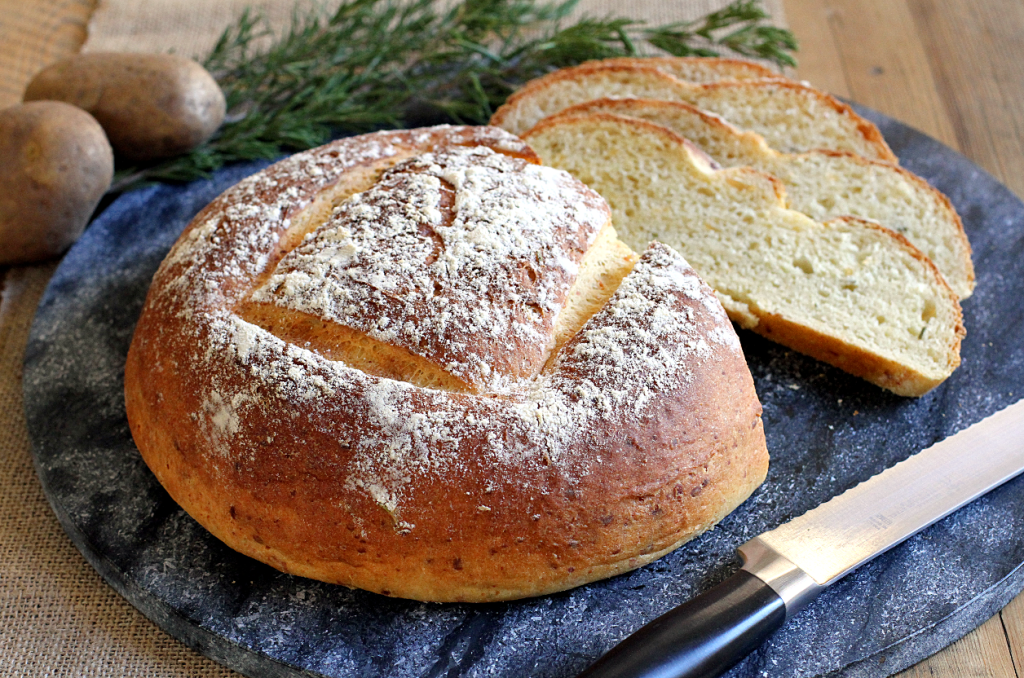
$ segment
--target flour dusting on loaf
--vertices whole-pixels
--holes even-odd
[[[412,158],[391,169],[370,190],[356,195],[337,208],[331,218],[282,260],[276,271],[253,296],[254,301],[272,303],[357,329],[380,341],[401,346],[433,362],[475,388],[494,390],[509,378],[535,374],[547,358],[552,327],[586,250],[611,215],[601,198],[563,172],[499,154],[485,147],[458,147]],[[518,356],[518,362],[505,362],[505,356]]]
[[[443,127],[349,138],[289,159],[231,188],[197,216],[157,272],[126,365],[126,400],[133,434],[147,463],[178,503],[228,545],[285,571],[382,593],[426,600],[502,600],[560,590],[641,566],[707,529],[743,501],[763,479],[768,465],[759,406],[735,333],[716,297],[677,252],[655,242],[639,255],[624,252],[610,228],[604,201],[565,173],[539,167],[534,152],[514,136],[489,128]],[[581,328],[558,340],[558,319],[569,305],[586,318]],[[596,266],[609,275],[580,276]]]
[[[677,253],[662,245],[651,246],[605,307],[563,350],[555,369],[519,382],[500,399],[436,392],[388,378],[373,378],[338,361],[326,360],[315,352],[285,342],[232,314],[210,324],[212,344],[198,366],[214,375],[230,370],[222,361],[243,365],[254,378],[240,392],[216,381],[206,398],[210,436],[225,462],[251,461],[259,454],[261,441],[236,440],[240,420],[255,407],[269,418],[284,400],[309,403],[327,416],[331,410],[316,405],[343,394],[358,393],[372,435],[350,435],[343,440],[353,451],[352,475],[345,481],[356,487],[375,487],[396,514],[405,500],[416,497],[411,478],[432,472],[440,478],[458,476],[468,441],[489,440],[481,450],[498,474],[513,472],[525,465],[552,464],[587,473],[593,461],[577,447],[593,426],[612,416],[643,417],[651,400],[692,380],[692,371],[719,350],[742,357],[738,339],[714,295]],[[260,391],[273,390],[276,399],[260,396]],[[697,303],[679,308],[680,298]]]

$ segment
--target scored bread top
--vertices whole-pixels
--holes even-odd
[[[495,390],[502,383],[535,375],[548,357],[553,326],[585,253],[610,215],[604,200],[565,173],[497,153],[485,147],[453,147],[418,156],[389,169],[372,188],[349,199],[281,261],[273,275],[253,294],[252,301],[274,304],[346,326],[424,358],[476,390]]]
[[[212,533],[234,548],[284,571],[398,596],[441,601],[501,600],[557,591],[644,565],[705,530],[742,502],[765,477],[767,459],[758,400],[735,331],[715,295],[678,253],[654,243],[639,258],[618,244],[608,225],[595,235],[605,213],[588,204],[588,189],[567,190],[559,171],[530,169],[514,159],[535,157],[522,141],[496,129],[445,127],[352,137],[291,157],[230,188],[197,216],[159,268],[134,335],[125,370],[126,405],[134,439],[147,462],[171,496]],[[440,179],[457,188],[459,161],[480,159],[479,187],[488,185],[491,170],[509,170],[539,196],[538,176],[552,181],[566,216],[581,215],[580,235],[558,235],[524,250],[508,247],[530,259],[538,280],[514,263],[509,276],[491,279],[481,299],[461,298],[467,304],[507,303],[512,294],[555,308],[558,293],[566,298],[546,341],[561,348],[522,377],[468,389],[424,368],[425,357],[342,325],[354,317],[284,294],[284,278],[314,271],[299,260],[313,242],[332,258],[324,272],[344,297],[356,285],[392,292],[370,273],[385,259],[349,257],[354,249],[383,246],[393,225],[381,222],[382,234],[368,233],[350,211],[377,210],[384,221],[396,216],[403,245],[383,257],[415,256],[422,271],[442,260],[434,236],[448,236],[431,211],[426,195],[445,208]],[[373,184],[411,180],[429,184],[412,196],[411,216],[374,195]],[[452,242],[471,261],[494,243],[470,239],[472,221]],[[432,293],[434,279],[411,276],[391,282],[413,287],[413,295]],[[579,264],[570,264],[581,241],[593,242]],[[367,239],[346,246],[343,229]],[[566,292],[563,277],[576,266],[580,270]],[[547,227],[558,233],[561,215]],[[252,299],[260,289],[271,301]]]
[[[688,139],[723,167],[751,167],[768,173],[783,181],[787,205],[819,221],[846,215],[873,220],[907,238],[934,262],[954,291],[962,298],[969,296],[974,288],[974,273],[970,246],[960,218],[947,197],[907,170],[888,162],[867,159],[850,153],[818,150],[797,154],[781,153],[771,148],[763,137],[753,132],[739,130],[719,117],[685,103],[642,99],[614,99],[604,98],[572,106],[559,115],[572,115],[593,112],[603,112],[644,119],[661,125]]]
[[[492,116],[490,124],[521,135],[546,117],[556,114],[573,105],[600,98],[640,98],[685,102],[721,116],[737,127],[754,131],[764,136],[772,147],[785,152],[799,152],[816,149],[848,151],[865,157],[893,162],[898,161],[876,126],[830,95],[803,84],[781,78],[703,83],[684,82],[654,67],[635,65],[604,65],[600,63],[562,69],[531,81],[511,96]]]

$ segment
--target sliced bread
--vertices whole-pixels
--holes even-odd
[[[850,107],[827,94],[797,82],[780,79],[728,81],[699,84],[685,82],[653,67],[630,65],[605,65],[597,63],[559,70],[529,83],[513,95],[495,113],[489,123],[520,135],[544,118],[558,113],[572,105],[600,98],[642,98],[685,102],[721,116],[739,128],[755,131],[763,136],[772,148],[793,153],[816,149],[846,151],[870,158],[896,162],[896,158],[874,125],[854,112]]]
[[[716,292],[730,316],[740,325],[902,395],[920,396],[946,379],[959,364],[959,348],[964,332],[958,298],[929,259],[901,236],[871,222],[844,216],[822,224],[785,206],[781,184],[768,174],[748,168],[716,169],[709,158],[678,134],[648,121],[600,113],[552,118],[534,127],[524,137],[547,164],[570,171],[604,196],[613,209],[613,222],[622,242],[641,251],[649,240],[658,240],[680,251]]]
[[[563,111],[564,115],[601,112],[640,118],[662,125],[688,139],[723,167],[749,166],[773,175],[784,182],[788,206],[819,221],[846,215],[870,219],[904,236],[934,262],[953,290],[962,298],[969,296],[974,288],[974,275],[970,246],[960,219],[948,198],[911,172],[887,162],[870,160],[848,153],[828,151],[811,151],[800,154],[786,154],[773,150],[759,134],[740,130],[718,117],[685,103],[638,99],[606,99],[575,105]]]
[[[686,82],[702,83],[737,80],[749,80],[779,78],[783,76],[766,66],[748,60],[714,57],[666,57],[621,57],[585,62],[584,65],[619,66],[633,66],[652,67]]]

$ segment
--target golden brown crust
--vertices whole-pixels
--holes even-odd
[[[126,367],[126,401],[133,435],[149,466],[174,499],[226,544],[282,570],[395,596],[441,601],[504,600],[561,590],[643,565],[710,526],[740,503],[764,479],[767,463],[759,404],[734,331],[711,292],[676,253],[660,245],[648,248],[607,304],[565,346],[544,372],[504,390],[476,395],[421,387],[352,369],[298,343],[287,343],[234,314],[283,257],[289,219],[347,172],[386,167],[415,152],[456,144],[487,143],[510,154],[530,155],[521,141],[492,129],[443,128],[356,137],[302,154],[228,191],[198,216],[158,272],[133,339]]]
[[[672,76],[655,68],[622,63],[605,64],[601,62],[586,62],[582,65],[557,70],[528,82],[506,99],[505,103],[496,110],[489,121],[489,125],[504,128],[508,126],[507,119],[514,114],[519,106],[537,93],[564,81],[572,82],[580,76],[592,72],[606,74],[615,74],[628,79],[638,72],[642,72],[670,87],[682,83]]]
[[[585,62],[581,65],[654,67],[684,81],[697,82],[709,82],[735,80],[772,79],[784,77],[777,72],[768,67],[748,60],[717,57],[620,57]]]
[[[809,111],[831,111],[830,122],[838,124],[843,132],[831,141],[837,148],[855,150],[864,156],[892,162],[899,162],[875,125],[859,115],[849,106],[830,95],[805,84],[782,78],[740,80],[699,83],[685,82],[654,66],[619,63],[588,62],[579,66],[561,69],[531,81],[507,99],[491,118],[490,124],[522,135],[543,118],[557,113],[568,106],[604,96],[620,96],[683,101],[730,119],[731,115],[722,110],[723,97],[737,96],[744,101],[746,107],[758,112],[758,104],[750,102],[759,98],[788,96],[800,104],[785,106],[768,112],[789,115],[791,110],[805,124],[814,119]],[[554,110],[542,110],[545,97],[561,100]],[[746,128],[752,128],[752,124],[729,120]],[[615,88],[623,91],[611,92],[606,90],[613,82]],[[768,134],[763,125],[758,131]],[[593,91],[599,83],[602,91]],[[781,150],[813,150],[806,148]]]
[[[727,92],[731,90],[741,92],[769,92],[773,90],[787,90],[812,100],[825,107],[831,109],[839,116],[853,125],[864,142],[871,150],[873,158],[890,162],[897,163],[899,159],[891,150],[877,126],[860,116],[849,106],[831,95],[802,83],[788,80],[778,79],[769,81],[744,81],[707,83],[698,85],[704,92],[711,93]]]
[[[638,98],[602,98],[575,104],[557,115],[577,115],[602,112],[645,119],[651,122],[658,122],[649,117],[649,111],[661,109],[670,112],[676,109],[684,111],[701,119],[703,123],[715,129],[723,130],[730,134],[752,138],[761,138],[756,133],[741,130],[717,115],[703,110],[686,102],[657,100]]]

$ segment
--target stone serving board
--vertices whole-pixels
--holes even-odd
[[[734,547],[839,493],[917,451],[1018,400],[1024,392],[1024,205],[998,182],[955,152],[889,118],[862,110],[878,124],[904,164],[948,194],[962,216],[973,247],[978,276],[977,291],[964,304],[966,330],[962,367],[944,384],[921,399],[903,399],[748,333],[740,334],[761,401],[772,464],[765,485],[714,530],[639,571],[560,594],[505,604],[426,604],[394,599],[285,575],[227,549],[184,513],[160,487],[135,450],[125,417],[122,384],[125,355],[153,272],[190,218],[218,193],[265,164],[227,168],[210,179],[185,186],[157,186],[125,194],[109,206],[62,262],[40,304],[25,357],[25,405],[37,471],[52,508],[78,549],[112,586],[172,636],[248,676],[455,677],[488,676],[569,678],[642,624],[724,579],[738,567]],[[1020,477],[961,510],[835,584],[730,673],[731,677],[887,676],[926,657],[976,627],[1024,589],[1024,479]]]

